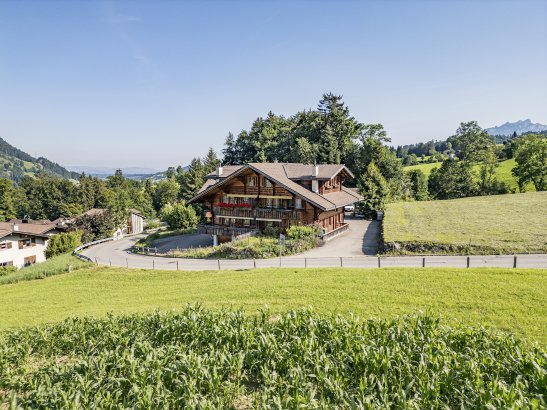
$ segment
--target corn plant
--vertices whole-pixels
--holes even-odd
[[[416,314],[391,320],[362,320],[353,316],[325,315],[306,309],[273,316],[266,311],[249,316],[240,310],[207,310],[198,305],[188,306],[177,312],[110,316],[103,318],[69,318],[62,323],[7,331],[0,334],[0,408],[80,409],[85,408],[193,409],[292,408],[436,409],[459,408],[544,408],[547,389],[547,354],[542,348],[507,334],[495,334],[483,328],[445,327],[438,319],[427,314]]]

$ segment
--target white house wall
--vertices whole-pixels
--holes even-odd
[[[24,266],[24,261],[25,257],[36,256],[36,263],[44,262],[46,260],[45,253],[47,245],[47,238],[35,237],[36,242],[34,246],[29,246],[22,249],[19,249],[18,241],[22,238],[17,234],[13,234],[0,239],[0,243],[6,241],[11,243],[11,249],[0,249],[0,264],[8,262],[12,262],[14,266],[20,268]]]

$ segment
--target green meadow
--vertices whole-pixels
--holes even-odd
[[[401,251],[405,253],[405,245],[422,244],[427,248],[442,247],[448,245],[453,245],[470,253],[547,253],[547,192],[529,192],[522,194],[514,194],[465,198],[451,200],[391,203],[387,206],[383,226],[385,243],[395,242],[402,245]]]
[[[311,306],[319,312],[355,313],[363,318],[387,318],[422,311],[442,317],[444,322],[451,324],[463,323],[469,325],[483,324],[492,329],[513,332],[532,341],[547,343],[547,272],[543,270],[503,269],[460,269],[436,268],[416,269],[394,268],[372,269],[267,269],[232,271],[198,272],[152,271],[90,266],[72,272],[42,279],[0,286],[0,299],[2,303],[0,329],[57,322],[71,316],[105,317],[110,311],[116,314],[178,309],[188,303],[200,303],[209,308],[233,307],[242,308],[251,313],[267,307],[274,313]]]

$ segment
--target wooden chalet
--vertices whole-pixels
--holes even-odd
[[[309,165],[294,163],[251,163],[246,165],[230,166],[222,166],[206,176],[206,181],[198,193],[189,203],[203,203],[210,224],[200,225],[198,231],[202,233],[223,236],[231,236],[253,231],[260,231],[269,226],[274,226],[283,231],[292,225],[317,225],[325,236],[337,230],[347,228],[344,218],[344,206],[360,201],[362,197],[355,191],[343,186],[344,179],[353,176],[346,166],[338,164]]]

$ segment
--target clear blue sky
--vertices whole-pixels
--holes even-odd
[[[530,117],[535,122],[547,123],[547,1],[299,1],[141,1],[119,2],[97,1],[2,1],[0,10],[0,136],[29,153],[45,156],[64,165],[141,166],[162,169],[170,165],[186,164],[195,156],[204,154],[209,145],[220,151],[226,134],[248,128],[256,117],[266,115],[269,110],[286,116],[305,108],[315,107],[323,92],[341,93],[357,120],[384,124],[395,145],[451,136],[461,121],[477,120],[483,128]]]

